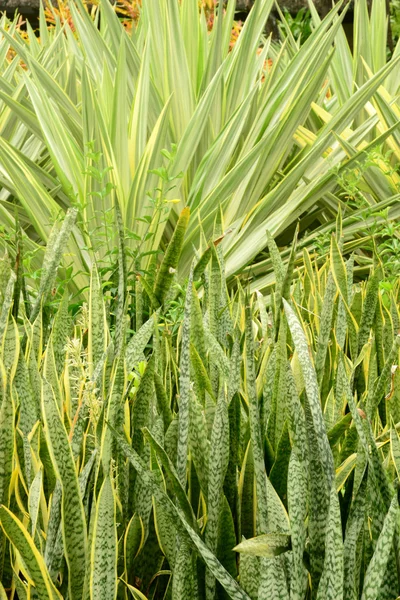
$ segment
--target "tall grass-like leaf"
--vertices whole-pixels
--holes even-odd
[[[173,491],[177,498],[188,522],[192,524],[193,527],[196,531],[197,527],[196,520],[191,506],[186,495],[185,491],[178,478],[174,467],[170,459],[164,449],[160,445],[148,429],[144,427],[143,432],[145,438],[155,452],[167,475],[171,482]]]
[[[1,389],[0,426],[0,459],[1,463],[0,476],[0,504],[8,508],[10,499],[10,487],[13,468],[14,446],[13,438],[14,418],[14,407],[9,387]],[[0,575],[2,575],[4,558],[5,540],[0,535]],[[5,381],[6,377],[2,363],[0,363],[1,375],[2,380]]]
[[[18,551],[23,559],[26,565],[40,600],[53,600],[57,599],[62,600],[62,597],[51,582],[43,559],[26,529],[23,525],[5,506],[0,506],[0,522],[4,532],[10,541]]]
[[[171,285],[178,263],[182,249],[185,233],[189,222],[190,212],[189,207],[185,207],[182,211],[170,242],[159,269],[154,289],[154,294],[160,304],[164,304],[163,303]]]
[[[35,536],[36,528],[38,520],[39,512],[40,498],[42,491],[42,487],[43,473],[42,469],[39,469],[34,479],[33,480],[29,490],[28,504],[31,521],[31,534],[34,539]]]
[[[278,533],[272,533],[268,534],[263,534],[254,538],[244,540],[233,549],[237,552],[254,556],[258,556],[270,558],[276,557],[290,549],[290,535]]]
[[[218,532],[220,515],[222,507],[223,485],[229,461],[229,425],[228,408],[224,392],[222,387],[217,403],[211,437],[212,459],[209,463],[208,478],[208,514],[205,539],[207,545],[214,554],[217,550]],[[212,575],[206,574],[206,595],[207,599],[212,600],[215,594],[215,581]]]
[[[54,243],[47,248],[43,263],[42,274],[37,297],[33,306],[30,319],[33,323],[39,312],[41,303],[46,301],[55,280],[57,269],[59,266],[69,237],[74,226],[77,215],[77,209],[73,208],[68,210],[56,239],[54,239]]]
[[[183,528],[187,533],[198,550],[206,564],[210,570],[226,591],[232,600],[250,600],[248,596],[240,587],[237,583],[222,566],[218,560],[202,540],[186,521],[183,513],[177,508],[173,504],[169,498],[161,488],[153,473],[149,472],[139,455],[134,451],[120,435],[113,433],[121,450],[129,460],[140,476],[152,492],[157,500],[163,507],[170,518],[176,522],[177,517]]]
[[[388,512],[372,558],[368,567],[365,577],[362,595],[362,600],[374,600],[377,598],[382,585],[385,574],[386,565],[388,561],[392,546],[394,533],[396,528],[396,524],[398,520],[399,509],[397,493],[392,501]]]
[[[260,416],[257,396],[255,366],[254,363],[254,345],[251,316],[250,300],[247,298],[245,310],[246,312],[246,341],[247,387],[249,408],[251,439],[254,461],[255,478],[256,482],[257,506],[258,523],[259,533],[267,533],[268,527],[268,507],[263,450],[260,426]]]
[[[189,443],[190,451],[202,492],[207,499],[208,492],[208,468],[210,447],[210,443],[207,437],[207,425],[205,416],[202,405],[198,402],[196,398],[192,398],[190,404],[190,420]]]
[[[325,553],[325,557],[324,568],[318,589],[317,600],[338,600],[343,599],[343,580],[344,574],[343,551],[342,528],[339,501],[335,485],[333,485],[330,497],[329,515],[326,532]]]
[[[193,596],[193,567],[192,558],[189,545],[186,541],[182,541],[177,554],[173,578],[172,589],[172,597],[177,600],[192,600]]]
[[[336,285],[331,271],[330,270],[325,291],[320,322],[320,326],[318,340],[317,351],[315,359],[315,369],[317,374],[318,382],[321,383],[323,375],[328,346],[329,342],[335,304],[334,301],[336,294]]]
[[[191,312],[193,292],[192,288],[193,278],[193,267],[190,273],[187,289],[185,304],[184,317],[182,327],[182,346],[180,362],[180,367],[179,390],[180,394],[179,401],[179,426],[177,456],[177,471],[178,477],[184,487],[186,485],[187,471],[187,454],[189,434],[190,416],[190,338]]]
[[[348,296],[348,284],[346,268],[336,240],[334,236],[332,236],[331,243],[332,272],[346,312],[349,331],[349,339],[352,358],[355,360],[357,355],[358,343],[358,324],[353,314],[350,309],[350,300]]]
[[[106,425],[102,430],[101,453],[101,460],[105,477],[108,475],[113,454],[113,438],[110,426],[119,429],[122,423],[123,392],[125,387],[125,366],[123,361],[120,357],[114,366],[114,371],[109,396],[106,415]],[[148,378],[152,383],[152,373]]]
[[[307,495],[305,491],[307,488],[307,480],[305,470],[297,451],[292,451],[290,459],[288,477],[288,502],[290,522],[292,553],[293,568],[290,583],[291,598],[294,600],[302,600],[304,596],[304,592],[306,585],[306,573],[303,561],[304,550],[306,539],[306,530],[305,521],[307,509]]]
[[[328,517],[330,489],[334,480],[333,457],[326,431],[321,409],[318,384],[316,375],[310,354],[310,350],[303,330],[297,318],[289,304],[284,300],[284,308],[302,371],[306,394],[306,399],[304,407],[308,446],[307,458],[309,467],[310,506],[309,527],[311,563],[312,577],[314,581],[313,586],[317,586],[323,567],[323,558],[325,543],[326,522]]]
[[[355,597],[358,597],[358,590],[360,583],[358,579],[357,562],[358,557],[357,554],[358,542],[363,524],[365,519],[367,500],[367,486],[368,480],[367,473],[364,472],[362,481],[355,497],[352,503],[346,526],[344,545],[344,600],[351,600]]]
[[[96,507],[96,512],[91,557],[91,575],[90,596],[91,600],[114,600],[117,596],[117,549],[116,512],[115,496],[111,479],[107,476],[102,485]]]
[[[92,375],[97,366],[100,362],[103,355],[106,350],[106,333],[107,329],[105,313],[105,308],[102,293],[100,278],[96,265],[94,264],[91,271],[90,284],[89,307],[88,349],[90,374]]]
[[[379,294],[379,284],[383,276],[382,271],[379,267],[368,280],[365,299],[363,304],[363,308],[358,336],[358,352],[360,352],[363,347],[368,341],[368,340],[373,322]]]
[[[1,309],[0,318],[0,341],[2,340],[7,324],[9,316],[9,312],[12,304],[14,291],[15,281],[16,283],[16,276],[12,270],[8,281],[6,289],[4,293],[4,297]]]
[[[127,344],[125,352],[125,360],[128,372],[132,371],[141,358],[146,347],[154,331],[156,318],[158,313],[156,313],[150,317],[132,337]]]
[[[285,311],[289,326],[298,355],[304,379],[306,391],[312,417],[314,429],[318,440],[318,447],[322,463],[324,467],[327,484],[332,485],[334,475],[333,466],[333,459],[320,406],[319,389],[315,370],[310,355],[310,349],[303,330],[293,310],[287,302],[283,300]]]
[[[266,558],[261,559],[260,563],[260,580],[258,592],[258,596],[259,600],[289,600],[289,591],[288,589],[284,564],[280,557],[270,559]]]
[[[67,434],[58,409],[53,392],[48,382],[43,381],[42,396],[42,410],[46,431],[46,437],[49,443],[53,464],[56,469],[62,484],[62,522],[65,553],[69,571],[69,593],[72,600],[82,600],[82,595],[86,570],[87,538],[84,512],[72,453]]]
[[[369,392],[367,399],[367,411],[369,416],[373,416],[377,407],[382,400],[385,394],[386,387],[388,384],[392,368],[392,366],[397,359],[400,346],[400,334],[396,334],[392,347],[385,362],[384,366],[375,384]]]

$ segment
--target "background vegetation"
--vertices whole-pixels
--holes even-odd
[[[387,49],[386,1],[374,0],[369,14],[365,0],[356,0],[352,50],[342,27],[344,15],[340,2],[322,22],[314,8],[296,20],[281,15],[281,42],[264,37],[264,25],[273,2],[258,0],[243,27],[236,24],[233,0],[217,13],[193,0],[156,0],[138,5],[120,5],[117,14],[108,2],[90,8],[78,1],[42,10],[39,35],[2,16],[0,24],[0,215],[3,256],[0,267],[0,600],[110,599],[232,600],[395,600],[400,595],[399,514],[398,487],[400,467],[399,304],[399,41],[393,51]]]

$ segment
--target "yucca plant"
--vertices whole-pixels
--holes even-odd
[[[400,466],[399,329],[399,281],[391,280],[391,289],[379,290],[385,274],[377,256],[368,280],[353,284],[353,256],[345,263],[341,250],[343,242],[340,215],[332,238],[329,259],[321,265],[304,250],[304,269],[294,281],[295,241],[286,267],[270,234],[268,241],[278,283],[269,299],[241,288],[228,292],[222,246],[214,243],[194,258],[186,284],[177,287],[169,278],[179,255],[187,214],[182,214],[158,272],[135,290],[133,313],[120,253],[118,296],[106,299],[96,265],[91,269],[88,302],[72,318],[66,291],[53,318],[48,306],[57,284],[55,274],[61,251],[76,215],[71,213],[61,227],[56,225],[45,257],[37,298],[27,317],[23,296],[14,312],[16,276],[6,259],[1,262],[1,371],[0,454],[1,591],[2,597],[52,599],[170,598],[174,600],[227,598],[240,599],[396,599],[400,590],[397,566],[399,513],[397,487]],[[131,334],[132,321],[144,323]],[[214,235],[218,240],[220,225],[217,220]]]
[[[379,215],[383,208],[390,210],[390,218],[398,217],[399,156],[398,114],[398,46],[391,59],[387,60],[385,30],[386,0],[374,0],[370,18],[365,0],[356,0],[355,49],[352,55],[342,28],[341,1],[321,23],[314,13],[315,29],[302,46],[289,32],[283,45],[264,38],[264,26],[274,1],[257,0],[232,49],[230,43],[236,0],[217,11],[211,33],[196,0],[157,0],[143,3],[138,21],[129,31],[123,26],[107,0],[89,14],[80,0],[69,2],[70,20],[62,23],[54,12],[55,27],[48,28],[43,10],[40,19],[39,38],[28,25],[27,35],[20,35],[16,21],[1,20],[0,45],[0,146],[1,224],[12,231],[17,217],[26,237],[25,250],[35,253],[33,264],[38,269],[42,244],[47,241],[55,216],[73,206],[80,211],[69,243],[67,264],[74,265],[76,289],[81,290],[92,262],[89,250],[97,234],[108,238],[103,225],[117,204],[122,226],[129,234],[125,248],[134,248],[137,237],[144,239],[139,267],[147,270],[152,252],[167,245],[181,210],[187,205],[193,213],[181,258],[181,272],[187,276],[192,258],[192,246],[211,239],[216,213],[222,212],[223,245],[228,279],[249,264],[256,289],[264,289],[275,281],[266,252],[265,227],[287,244],[300,217],[302,245],[313,251],[319,235],[332,231],[339,204],[346,209],[343,232],[347,243],[363,245],[362,225],[367,210]],[[359,178],[360,196],[356,205],[346,200],[346,180],[355,172]],[[160,198],[175,202],[164,219],[151,218]],[[103,256],[107,246],[99,245],[97,251]],[[362,220],[352,220],[354,211]]]

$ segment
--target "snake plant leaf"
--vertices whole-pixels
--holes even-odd
[[[246,593],[230,575],[224,568],[215,556],[209,549],[199,536],[193,531],[183,518],[183,515],[181,518],[183,525],[207,566],[211,572],[221,585],[232,600],[250,600],[249,596]],[[179,510],[177,514],[181,514]]]
[[[237,552],[257,556],[272,558],[290,550],[291,546],[290,539],[290,535],[278,533],[271,533],[267,534],[263,534],[254,538],[248,539],[243,541],[233,549]]]
[[[209,352],[210,360],[215,364],[216,364],[222,376],[228,381],[230,377],[230,367],[229,360],[227,357],[218,341],[208,327],[204,327],[205,341]]]
[[[247,376],[247,388],[249,408],[251,439],[254,462],[254,469],[256,485],[258,521],[259,525],[259,533],[267,533],[268,523],[268,510],[267,493],[265,479],[265,471],[263,451],[261,433],[259,419],[259,410],[256,386],[256,378],[254,360],[254,345],[250,307],[250,301],[247,297],[245,310],[246,312],[246,354]]]
[[[53,349],[56,368],[58,376],[60,375],[63,369],[65,360],[65,354],[64,350],[66,345],[71,323],[68,312],[68,294],[64,293],[63,297],[54,320],[52,331]]]
[[[178,478],[175,468],[167,454],[154,437],[149,430],[145,427],[143,431],[144,436],[151,446],[163,467],[169,479],[172,486],[172,489],[179,502],[181,509],[185,514],[187,520],[196,531],[197,525],[196,519],[183,487]]]
[[[358,341],[358,333],[359,327],[355,318],[350,308],[350,299],[348,293],[348,281],[346,267],[344,262],[337,242],[334,236],[332,234],[331,243],[331,249],[332,271],[334,279],[341,297],[342,302],[346,312],[349,331],[349,338],[352,356],[355,361],[357,355]]]
[[[141,358],[146,347],[154,331],[155,326],[158,313],[156,313],[148,319],[129,341],[126,347],[125,354],[125,359],[127,371],[129,372],[133,370]]]
[[[62,488],[61,481],[57,479],[49,505],[50,512],[47,529],[46,546],[45,545],[44,559],[46,566],[53,581],[55,580],[58,574],[59,566],[62,560],[63,550],[61,520]]]
[[[185,233],[189,222],[190,212],[189,207],[185,207],[182,211],[180,215],[175,229],[159,269],[154,288],[154,294],[161,305],[164,301],[172,283],[173,277],[178,265],[179,260],[182,249]]]
[[[393,426],[390,430],[390,447],[391,455],[398,477],[400,477],[400,439],[397,431]]]
[[[325,545],[325,557],[324,568],[318,589],[317,599],[343,599],[343,582],[344,574],[343,551],[342,529],[341,516],[338,495],[335,487],[333,484],[330,499],[330,503]]]
[[[202,492],[206,499],[208,494],[208,470],[210,447],[210,442],[207,436],[207,426],[206,419],[203,407],[195,397],[192,397],[190,404],[190,418],[189,445],[190,451]]]
[[[315,367],[319,384],[321,383],[324,371],[325,362],[329,343],[333,318],[334,306],[335,308],[336,285],[331,270],[328,276],[328,280],[326,285],[322,309],[320,321],[317,350],[315,360]]]
[[[89,301],[89,317],[88,340],[88,351],[90,375],[92,376],[94,371],[99,363],[107,347],[106,334],[107,329],[104,302],[102,294],[101,284],[99,274],[96,265],[94,264],[91,271]]]
[[[397,492],[392,501],[388,512],[372,558],[368,567],[365,577],[361,600],[371,600],[376,599],[381,588],[385,574],[385,570],[391,549],[399,511]]]
[[[56,469],[62,484],[62,524],[65,553],[70,575],[69,580],[69,592],[72,600],[81,600],[86,570],[87,540],[85,518],[72,451],[69,444],[67,433],[63,424],[53,391],[48,382],[44,379],[42,389],[42,412],[45,425],[46,438],[49,444],[53,464]]]
[[[155,500],[153,500],[154,525],[155,527],[158,543],[171,568],[172,572],[174,572],[177,555],[177,545],[179,541],[175,524],[175,522],[171,521],[168,516],[163,510],[160,504]]]
[[[267,229],[266,233],[268,246],[275,275],[278,285],[282,285],[284,280],[285,272],[285,267],[280,254],[279,250],[273,237],[270,231]]]
[[[275,599],[278,600],[289,600],[289,594],[288,583],[285,568],[284,556],[269,558],[261,558],[260,563],[260,580],[258,592],[258,596],[259,600]]]
[[[177,600],[193,600],[193,567],[192,556],[188,542],[183,539],[177,552],[172,584],[172,597]]]
[[[392,347],[385,362],[384,366],[375,384],[368,394],[367,401],[367,411],[369,416],[373,416],[376,409],[379,405],[385,395],[385,391],[391,376],[393,364],[397,361],[399,348],[400,348],[400,334],[396,334]]]
[[[313,426],[317,436],[320,455],[326,470],[326,476],[329,483],[333,482],[333,459],[321,411],[319,396],[319,390],[315,370],[310,355],[309,347],[303,330],[293,310],[285,300],[283,300],[286,315],[291,333],[295,344],[304,378],[307,396],[312,416]]]
[[[148,600],[148,599],[140,590],[129,584],[125,582],[124,582],[128,590],[130,591],[131,595],[134,599],[135,600]]]
[[[165,432],[166,432],[173,418],[171,408],[161,376],[155,370],[154,375],[154,384],[157,402],[158,411],[161,415],[163,419],[164,427]]]
[[[226,591],[232,600],[250,600],[248,596],[240,587],[237,583],[222,566],[218,560],[198,535],[186,521],[184,513],[174,505],[159,485],[153,473],[149,472],[139,455],[128,445],[124,438],[115,432],[113,432],[116,440],[121,450],[127,457],[140,476],[146,483],[158,502],[162,505],[169,517],[175,522],[178,516],[178,521],[189,536],[201,555],[206,564],[215,577]]]
[[[370,331],[373,323],[378,299],[379,284],[383,275],[381,268],[377,268],[368,280],[365,298],[364,300],[362,313],[358,336],[358,352],[360,352],[363,347],[368,341],[370,335]]]
[[[14,378],[17,367],[20,348],[20,341],[18,328],[15,320],[13,316],[11,316],[6,328],[2,342],[1,353],[3,364],[6,371],[9,383],[11,384]]]
[[[256,598],[259,592],[261,576],[261,562],[260,558],[252,555],[243,554],[240,556],[239,567],[239,575],[240,585],[251,598]]]
[[[7,324],[9,316],[10,309],[12,304],[15,283],[16,281],[16,274],[12,271],[10,273],[10,277],[8,281],[7,286],[4,293],[4,297],[1,309],[0,318],[0,340],[2,340]]]
[[[219,518],[219,527],[217,551],[217,558],[233,578],[236,578],[238,571],[237,558],[232,549],[236,543],[236,536],[234,520],[230,506],[225,495],[223,495],[222,506]]]
[[[2,390],[2,398],[0,410],[0,458],[2,467],[0,473],[0,504],[6,507],[9,506],[10,498],[10,490],[13,467],[14,453],[13,431],[14,423],[14,407],[9,387],[8,390]],[[3,573],[4,557],[4,549],[0,557],[0,573]],[[4,367],[0,361],[0,369],[3,371],[2,376],[4,382],[5,380]],[[4,543],[4,537],[0,535],[0,543],[2,548],[5,548]]]
[[[52,583],[42,557],[35,545],[31,537],[21,522],[4,506],[0,506],[0,522],[3,529],[8,538],[18,551],[26,564],[29,574],[37,592],[39,600],[53,600],[57,599],[62,600],[62,596],[56,589]]]
[[[349,600],[359,595],[358,590],[360,583],[357,577],[357,570],[356,566],[357,558],[357,547],[360,534],[365,519],[367,504],[367,489],[368,477],[367,472],[365,469],[360,486],[351,506],[349,516],[346,525],[344,544],[344,599]]]
[[[57,270],[60,264],[68,239],[75,224],[78,211],[74,208],[70,208],[67,212],[59,232],[54,240],[54,244],[52,244],[47,248],[43,262],[42,273],[37,297],[33,306],[30,318],[32,323],[39,313],[41,304],[46,301],[55,280]]]
[[[288,504],[290,521],[291,541],[293,567],[290,587],[292,600],[300,600],[303,598],[306,585],[306,580],[307,576],[303,561],[304,552],[307,532],[305,523],[307,508],[307,493],[304,492],[307,488],[307,480],[306,471],[298,452],[295,449],[291,454],[289,463],[288,482]]]
[[[39,469],[33,480],[29,490],[28,504],[30,519],[31,517],[31,535],[34,540],[39,514],[40,502],[40,498],[42,491],[43,470]]]
[[[115,494],[111,478],[107,476],[103,482],[97,502],[91,556],[91,575],[90,596],[91,600],[114,600],[117,596],[117,541],[116,518],[116,509]]]
[[[191,312],[193,292],[193,266],[192,266],[187,287],[182,328],[182,347],[180,361],[179,394],[179,425],[177,455],[177,471],[178,477],[184,487],[186,483],[187,473],[187,454],[189,434],[190,418],[190,340]]]
[[[208,478],[208,495],[207,500],[208,516],[205,537],[205,541],[209,549],[215,554],[217,550],[219,522],[222,507],[223,485],[229,461],[229,426],[228,407],[223,388],[221,388],[216,407],[211,436],[211,446],[213,454],[213,460],[209,461]],[[206,598],[211,600],[215,595],[215,581],[212,574],[206,573]]]
[[[202,401],[204,404],[204,391],[207,391],[210,396],[213,396],[213,392],[211,382],[206,369],[202,360],[196,348],[192,342],[190,348],[191,368],[193,376],[196,394]]]
[[[212,247],[213,246],[209,245],[200,257],[195,265],[193,277],[194,281],[199,280],[202,276],[207,266],[211,259],[212,253]]]
[[[138,515],[134,514],[129,522],[124,535],[124,568],[126,574],[132,571],[133,561],[143,547],[144,541],[144,529],[142,521]]]
[[[191,313],[191,341],[193,345],[198,353],[204,365],[206,365],[206,345],[204,333],[203,320],[203,316],[199,298],[197,292],[193,288],[192,308]],[[193,276],[195,280],[195,275],[193,275]]]
[[[101,452],[101,460],[105,477],[109,473],[110,465],[113,455],[113,437],[109,426],[117,428],[121,427],[122,419],[123,393],[125,386],[125,367],[123,359],[119,358],[114,365],[114,369],[107,407],[106,420],[106,426],[102,429]],[[151,380],[152,382],[152,373]]]

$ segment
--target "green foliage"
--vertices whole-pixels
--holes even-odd
[[[0,348],[1,400],[0,418],[1,582],[13,600],[29,596],[34,586],[38,598],[135,598],[154,600],[172,598],[254,600],[262,598],[373,599],[385,589],[385,600],[395,599],[399,593],[397,532],[400,408],[396,379],[400,345],[398,336],[400,281],[391,275],[391,290],[378,286],[388,275],[378,255],[366,281],[352,284],[352,263],[343,258],[340,213],[327,258],[304,254],[305,269],[297,274],[285,267],[270,236],[278,283],[270,298],[227,289],[223,255],[217,247],[199,275],[195,275],[195,258],[188,281],[179,277],[155,312],[150,298],[138,305],[135,288],[116,280],[116,289],[124,290],[123,312],[112,314],[113,295],[101,293],[103,282],[98,270],[92,269],[89,286],[90,304],[69,315],[67,294],[57,310],[43,296],[37,317],[26,315],[23,301],[15,313],[14,272],[8,268],[9,287],[3,299],[3,327]],[[56,243],[47,250],[42,279],[46,277],[46,263],[56,266],[60,258]],[[183,310],[170,321],[171,309],[182,295]],[[126,324],[134,320],[141,305],[140,328],[133,332]],[[154,279],[164,277],[162,265]],[[164,261],[172,255],[166,247]],[[114,338],[121,336],[119,349]]]
[[[251,290],[266,291],[274,282],[264,229],[287,245],[297,221],[303,234],[302,244],[310,253],[333,229],[338,206],[346,209],[343,230],[347,246],[362,248],[364,261],[370,260],[363,231],[384,210],[389,224],[398,216],[399,109],[398,50],[389,58],[386,53],[386,0],[374,0],[369,16],[366,0],[356,0],[352,53],[342,26],[342,1],[321,22],[313,6],[293,19],[282,17],[283,44],[264,38],[264,26],[275,3],[271,0],[257,0],[234,45],[230,45],[235,8],[234,0],[217,13],[209,32],[204,12],[195,0],[157,0],[141,3],[140,18],[125,29],[109,2],[104,0],[87,10],[82,0],[72,0],[66,4],[69,17],[64,23],[54,10],[54,27],[49,28],[41,10],[38,39],[30,28],[26,34],[3,14],[0,20],[0,130],[1,246],[7,246],[13,262],[19,262],[21,248],[26,277],[18,276],[17,287],[42,279],[40,295],[51,293],[50,268],[41,273],[44,246],[53,244],[52,223],[72,209],[78,211],[62,260],[64,286],[76,294],[77,308],[87,289],[86,273],[91,271],[94,259],[107,290],[117,298],[109,311],[114,315],[122,310],[115,259],[122,248],[128,279],[144,291],[143,305],[163,303],[178,259],[184,276],[189,274],[194,246],[199,249],[199,272],[210,258],[209,245],[218,239],[223,250],[228,281],[238,274],[252,277]],[[159,250],[167,248],[183,209],[192,215],[181,247],[170,253],[156,283],[155,271]],[[36,311],[40,299],[29,298]],[[218,214],[218,233],[213,229]],[[383,244],[389,235],[382,231]]]

